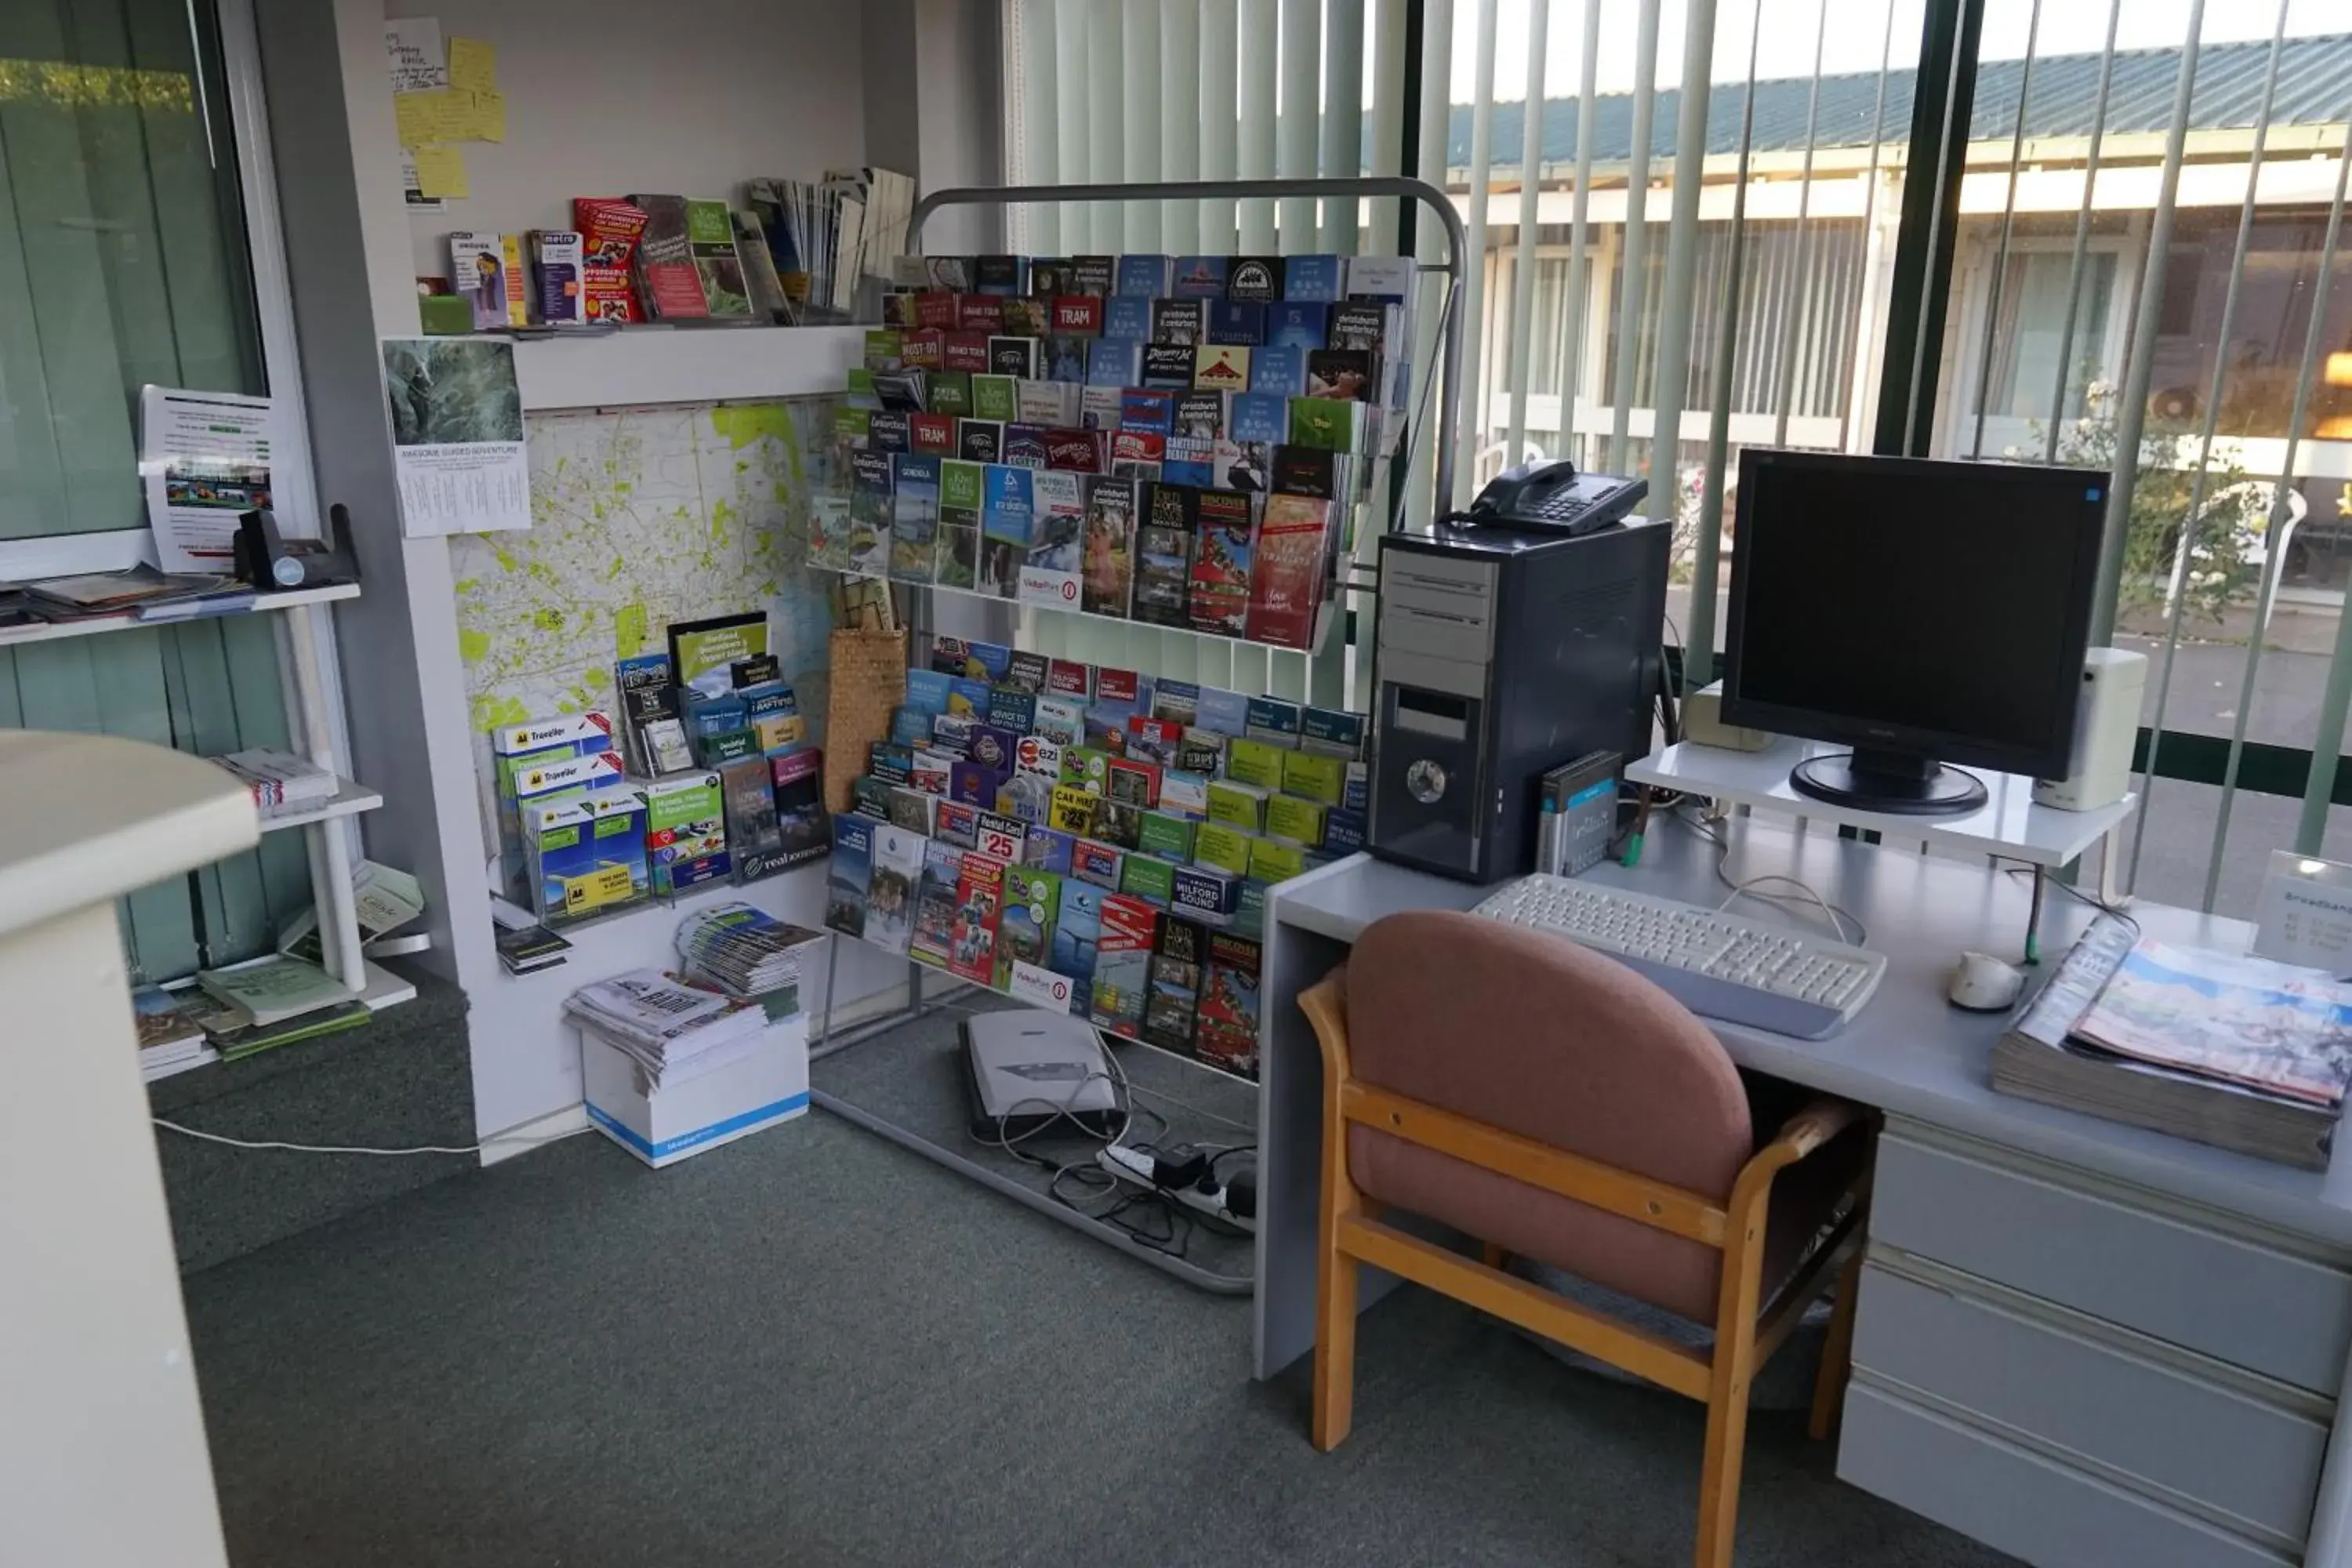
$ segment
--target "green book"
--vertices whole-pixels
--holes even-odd
[[[1305,868],[1304,853],[1298,846],[1270,837],[1258,837],[1251,842],[1248,875],[1255,879],[1274,883],[1301,874]]]
[[[1105,792],[1108,775],[1109,754],[1100,749],[1066,746],[1063,750],[1061,782],[1098,794]]]
[[[1195,839],[1194,858],[1198,863],[1237,876],[1247,876],[1250,863],[1252,838],[1250,835],[1225,824],[1213,821],[1200,826]]]
[[[689,199],[684,203],[687,234],[690,254],[709,316],[714,319],[746,319],[754,314],[729,204],[722,200]]]
[[[1269,790],[1281,788],[1286,749],[1262,741],[1235,738],[1228,743],[1226,757],[1225,776],[1229,780]]]
[[[925,385],[926,412],[960,416],[971,416],[972,395],[971,373],[960,371],[933,371],[927,375]]]
[[[1016,960],[1043,967],[1048,963],[1057,913],[1061,878],[1052,871],[1023,865],[1008,865],[1004,870],[996,938],[994,983],[999,989],[1009,984],[1013,963]]]
[[[1147,811],[1142,816],[1138,847],[1148,855],[1180,862],[1192,858],[1194,826],[1189,818],[1163,811]]]
[[[1328,806],[1337,806],[1342,803],[1346,772],[1346,759],[1314,752],[1292,752],[1285,755],[1281,787],[1286,792],[1318,801]]]
[[[1140,898],[1165,909],[1171,901],[1176,867],[1172,862],[1143,854],[1126,856],[1123,864],[1119,891]]]
[[[1018,420],[1015,379],[1010,375],[975,374],[971,377],[971,416],[980,419],[1011,422]]]
[[[1251,785],[1227,781],[1211,781],[1208,787],[1208,817],[1210,822],[1234,827],[1244,833],[1254,835],[1263,830],[1266,791]]]
[[[1366,405],[1351,400],[1294,397],[1289,400],[1289,445],[1347,453],[1360,450],[1363,445],[1361,421]]]
[[[902,339],[899,331],[890,329],[877,328],[867,330],[864,335],[864,367],[867,372],[894,371],[899,369],[902,363]]]
[[[1320,803],[1286,793],[1268,797],[1265,814],[1265,833],[1306,848],[1319,847],[1323,841],[1326,806]]]
[[[353,993],[341,981],[319,965],[281,955],[228,969],[198,971],[198,984],[207,994],[240,1011],[243,1022],[267,1026],[326,1007],[352,1001]]]

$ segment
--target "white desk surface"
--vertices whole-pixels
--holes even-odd
[[[1937,843],[1969,850],[1995,851],[2053,868],[2071,863],[2132,812],[2136,796],[2094,811],[2065,811],[2033,804],[2030,777],[1963,768],[1987,785],[1988,801],[1974,811],[1948,816],[1892,814],[1839,805],[1800,794],[1789,780],[1791,768],[1810,756],[1843,753],[1849,748],[1782,737],[1762,751],[1747,752],[1681,742],[1626,767],[1631,781],[1811,819],[1873,830],[1898,844]]]
[[[2029,877],[1843,838],[1819,828],[1804,835],[1753,819],[1726,823],[1733,880],[1773,871],[1801,878],[1868,927],[1867,946],[1888,956],[1888,969],[1870,1004],[1840,1033],[1815,1042],[1709,1021],[1737,1063],[1921,1121],[2042,1156],[2337,1246],[2352,1247],[2352,1160],[2324,1173],[2305,1171],[1993,1092],[1988,1082],[1989,1052],[2006,1019],[1955,1010],[1943,997],[1946,973],[1964,947],[2016,958],[2027,925]],[[1488,890],[1359,855],[1278,886],[1268,920],[1349,943],[1372,921],[1402,910],[1472,908]],[[1677,819],[1654,820],[1642,866],[1631,870],[1611,862],[1586,873],[1586,879],[1714,908],[1728,890],[1715,876],[1715,848]],[[2215,949],[2242,952],[2252,933],[2247,923],[2142,903],[2130,911],[2152,935]],[[2043,950],[2055,960],[2092,918],[2086,905],[2053,891],[2042,917]],[[1740,911],[1775,919],[1774,907],[1742,899]],[[1820,915],[1792,922],[1827,932]]]

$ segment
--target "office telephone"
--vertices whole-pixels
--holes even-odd
[[[1532,461],[1506,470],[1483,489],[1463,517],[1468,522],[1563,531],[1574,537],[1618,521],[1648,494],[1644,479],[1579,472],[1569,458]]]

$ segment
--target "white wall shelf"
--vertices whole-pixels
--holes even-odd
[[[252,609],[226,616],[142,621],[128,614],[53,623],[41,623],[0,629],[0,649],[45,641],[97,635],[142,627],[202,625],[211,621],[235,619],[245,615],[307,607],[359,596],[358,584],[343,584],[331,586],[257,594]]]
[[[527,339],[515,342],[518,381],[525,411],[771,398],[841,393],[849,369],[862,361],[866,325],[790,327],[641,327],[590,337]]]
[[[296,801],[257,809],[263,833],[295,827],[376,809],[384,804],[383,795],[348,779],[337,776],[335,794],[322,799]]]

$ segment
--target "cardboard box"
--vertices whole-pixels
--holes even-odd
[[[584,1098],[587,1115],[597,1128],[653,1168],[660,1168],[805,1113],[808,1106],[807,1015],[796,1012],[771,1025],[750,1054],[649,1092],[633,1058],[586,1031],[580,1032]]]

